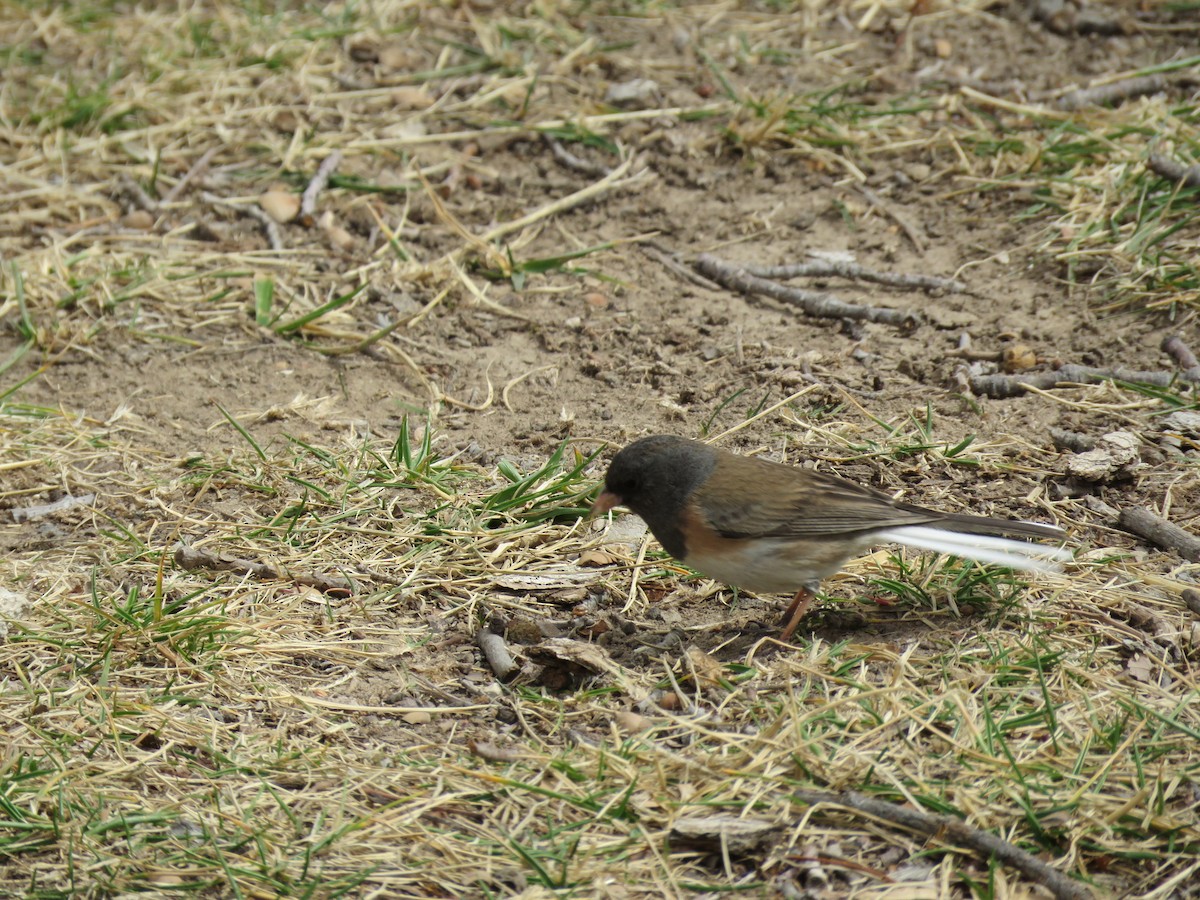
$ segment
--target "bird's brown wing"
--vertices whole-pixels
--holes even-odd
[[[693,496],[697,508],[710,525],[725,537],[813,537],[855,533],[891,527],[935,522],[942,518],[940,513],[911,506],[898,506],[885,494],[836,477],[763,460],[722,453],[715,471]]]

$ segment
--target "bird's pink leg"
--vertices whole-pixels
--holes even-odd
[[[807,611],[814,598],[813,592],[806,588],[800,588],[784,615],[785,626],[781,635],[781,640],[786,642],[790,640],[800,621]]]

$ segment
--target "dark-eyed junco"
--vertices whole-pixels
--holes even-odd
[[[789,639],[807,608],[820,579],[834,573],[848,559],[873,544],[894,543],[1024,570],[1053,570],[1070,555],[1065,549],[997,536],[1010,535],[1063,541],[1064,531],[1049,525],[939,512],[896,501],[885,494],[836,477],[756,458],[741,456],[678,436],[658,435],[639,439],[620,451],[609,466],[603,491],[592,506],[593,515],[622,504],[641,517],[668,553],[706,576],[757,592],[797,592],[785,616],[784,641]]]

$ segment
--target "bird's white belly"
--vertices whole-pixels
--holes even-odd
[[[809,583],[823,578],[837,571],[844,561],[860,549],[843,541],[803,541],[772,539],[757,539],[744,541],[735,551],[719,554],[711,553],[699,558],[688,557],[687,564],[702,574],[727,584],[762,593],[794,593]]]

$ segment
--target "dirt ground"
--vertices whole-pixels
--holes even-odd
[[[638,154],[638,184],[558,217],[520,251],[540,258],[610,241],[622,243],[579,262],[589,275],[551,275],[518,292],[501,281],[489,294],[509,315],[460,297],[446,301],[400,338],[408,354],[440,394],[460,401],[435,408],[438,434],[455,447],[478,445],[481,463],[503,454],[532,461],[564,437],[615,445],[647,432],[718,430],[812,382],[798,409],[818,412],[854,401],[872,417],[894,423],[933,405],[938,439],[952,445],[967,434],[1018,433],[1043,441],[1049,424],[1094,431],[1084,415],[1037,399],[964,402],[953,376],[963,361],[950,355],[966,332],[977,349],[996,350],[1018,339],[1046,360],[1147,370],[1169,368],[1160,339],[1191,324],[1161,316],[1098,313],[1088,292],[1041,252],[1047,223],[1020,219],[1030,200],[1020,186],[983,196],[963,188],[944,149],[856,147],[865,185],[798,153],[759,147],[744,155],[716,143],[709,124],[657,118],[623,124],[611,137]],[[25,402],[70,408],[98,421],[136,415],[148,446],[169,455],[229,445],[214,403],[249,417],[277,411],[255,434],[283,431],[301,437],[354,424],[381,435],[393,432],[403,415],[426,412],[431,400],[411,371],[369,353],[325,359],[229,315],[192,323],[193,348],[132,341],[122,325],[102,326],[21,392]],[[932,34],[860,31],[841,18],[807,42],[850,47],[831,67],[800,54],[787,65],[757,65],[736,72],[748,94],[820,89],[822,83],[871,73],[853,87],[855,101],[869,103],[938,76],[1021,83],[1031,93],[1157,62],[1186,49],[1188,38],[1055,36],[1006,7],[998,19],[939,19],[929,30],[950,47],[949,59],[939,59]],[[643,242],[683,257],[708,249],[733,262],[775,265],[804,262],[814,254],[847,254],[871,269],[962,278],[969,293],[939,294],[821,281],[847,301],[916,310],[926,321],[911,334],[886,325],[811,319],[777,302],[696,286],[644,248]],[[474,186],[458,188],[447,202],[457,220],[478,232],[596,180],[560,166],[546,144],[522,135],[480,141],[471,162]],[[653,75],[658,98],[688,106],[713,89],[711,76],[665,27],[646,33],[639,22],[608,18],[592,24],[599,42],[631,45],[630,53],[596,68],[596,96],[612,81]],[[430,300],[430,290],[375,272],[359,315],[385,322]],[[427,198],[409,195],[412,245],[429,259],[453,248],[459,237],[438,220]],[[263,249],[265,240],[252,223],[230,218],[212,251]],[[388,161],[363,156],[345,160],[342,173],[386,183]],[[42,227],[7,235],[8,253],[36,254],[46,238]],[[320,268],[349,270],[368,257],[361,236],[350,253],[321,260]],[[116,224],[98,236],[102,243],[148,243]],[[423,163],[457,158],[456,149],[435,144],[418,150]],[[734,447],[759,447],[769,434],[766,424],[734,438]],[[861,469],[851,473],[886,482],[900,473]],[[251,302],[245,278],[232,282],[243,306]],[[292,225],[286,236],[304,247],[311,235]],[[370,79],[371,67],[351,65],[349,78]],[[0,350],[10,354],[20,343],[10,329]],[[516,380],[506,400],[487,394]],[[796,458],[821,457],[819,444]],[[806,446],[809,435],[786,436]]]
[[[2,389],[42,369],[10,399],[72,418],[97,451],[55,473],[51,453],[38,449],[43,465],[6,469],[0,510],[24,509],[98,484],[98,515],[0,524],[0,553],[16,561],[63,555],[79,567],[116,558],[102,546],[108,523],[119,521],[143,546],[167,546],[278,516],[280,500],[232,483],[185,498],[168,496],[184,459],[231,460],[248,450],[224,409],[273,457],[292,440],[344,449],[365,438],[393,438],[404,419],[433,428],[435,449],[487,474],[503,459],[535,470],[565,438],[586,453],[656,432],[713,436],[798,393],[795,398],[720,442],[727,448],[814,466],[944,509],[1062,522],[1085,548],[1102,546],[1148,558],[1144,542],[1090,519],[1078,498],[1092,492],[1117,505],[1168,506],[1171,520],[1193,530],[1200,505],[1195,463],[1146,448],[1142,476],[1092,490],[1065,478],[1051,428],[1097,436],[1129,425],[1132,405],[1089,403],[1080,392],[1038,392],[1003,400],[969,396],[961,383],[963,335],[975,351],[1028,346],[1041,372],[1061,363],[1151,371],[1175,368],[1160,346],[1168,334],[1197,335],[1192,309],[1112,304],[1112,262],[1066,257],[1067,215],[1030,214],[1042,195],[1033,180],[990,181],[983,151],[948,139],[957,121],[1011,111],[958,107],[928,85],[1018,85],[1026,98],[1192,54],[1195,30],[1137,30],[1128,34],[1053,33],[1014,2],[977,14],[866,18],[862,7],[779,18],[770,6],[666,11],[651,20],[619,15],[563,18],[592,48],[565,69],[541,49],[491,51],[532,54],[542,77],[479,101],[484,75],[447,78],[377,103],[402,50],[406,70],[434,69],[448,38],[469,43],[495,11],[489,3],[434,17],[412,44],[367,28],[344,36],[322,61],[336,76],[322,81],[266,75],[253,87],[263,111],[252,146],[242,121],[223,139],[219,121],[160,147],[162,172],[177,180],[209,146],[220,145],[209,167],[151,227],[140,227],[123,174],[145,185],[151,170],[141,147],[120,173],[113,141],[98,157],[63,165],[61,179],[78,193],[68,205],[39,208],[10,198],[0,240],[5,260],[18,260],[39,346],[5,373]],[[487,681],[472,637],[482,608],[425,586],[416,606],[375,609],[359,623],[375,639],[391,625],[436,639],[405,649],[404,670],[365,662],[334,690],[335,700],[370,707],[427,703],[405,672],[442,686]],[[807,316],[786,304],[700,282],[690,265],[704,251],[738,264],[781,265],[847,255],[868,269],[962,280],[967,291],[908,290],[826,277],[801,283],[852,303],[913,310],[916,327]],[[741,660],[778,615],[779,598],[737,597],[715,584],[650,578],[635,632],[610,615],[607,651],[631,669],[644,659],[645,634],[689,626],[695,645],[724,662]],[[198,197],[253,198],[298,170],[308,179],[324,155],[290,153],[297,127],[309,147],[326,131],[345,134],[337,175],[380,186],[410,178],[406,192],[372,193],[330,185],[318,201],[346,231],[340,247],[319,227],[279,225],[286,249],[274,254],[258,221]],[[830,88],[829,107],[924,103],[906,135],[846,111],[844,133],[757,131],[769,117],[705,113],[723,99],[721,77],[757,103]],[[931,630],[930,620],[861,599],[861,579],[836,579],[829,593],[855,602],[817,612],[808,632],[817,638],[898,646]],[[568,140],[573,165],[526,128],[477,127],[480,117],[517,118],[523,91],[539,122],[557,110],[622,113],[599,132],[623,154]],[[366,283],[356,299],[298,335],[282,335],[254,321],[254,282],[265,277],[300,310]],[[465,240],[593,184],[629,156],[628,182],[511,235],[500,253]],[[446,721],[360,716],[357,741],[440,742]],[[542,274],[488,280],[488,268],[606,245]],[[369,143],[409,117],[405,102],[422,108],[412,142],[376,152]],[[426,308],[425,314],[358,353],[321,353]],[[989,471],[906,446],[952,447],[971,436]],[[624,574],[567,599],[602,607],[621,600]],[[0,326],[0,359],[15,356],[25,340],[12,305]],[[604,104],[608,89],[640,79],[653,80],[625,104]],[[952,622],[933,616],[950,641],[981,626],[972,612]],[[393,258],[378,224],[404,222],[396,236],[413,263]],[[495,721],[460,724],[454,739],[489,739]],[[406,174],[413,161],[436,172],[427,191]],[[1178,575],[1178,559],[1149,555],[1149,571]],[[188,504],[182,520],[155,509],[153,498]],[[454,266],[487,296],[481,302],[442,261],[457,253]],[[520,591],[497,591],[494,609],[518,608]],[[67,42],[45,46],[49,60],[73,58]],[[105,434],[128,449],[113,458],[100,446]],[[402,578],[405,570],[375,556],[370,564]],[[79,282],[86,286],[73,304],[61,300]],[[437,499],[399,500],[428,511]],[[25,160],[33,148],[9,144]]]

